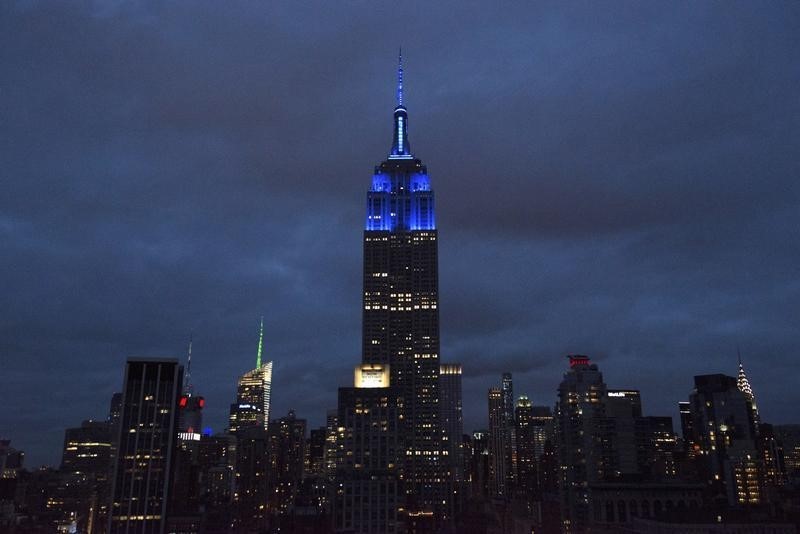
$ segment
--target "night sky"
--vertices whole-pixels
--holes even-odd
[[[107,415],[110,396],[120,388],[127,356],[184,357],[189,336],[194,333],[193,383],[208,402],[206,421],[222,431],[238,376],[255,365],[258,319],[264,315],[266,357],[274,361],[273,418],[292,408],[316,426],[336,403],[337,386],[352,385],[352,367],[360,362],[362,238],[366,194],[374,167],[390,149],[397,49],[402,44],[412,151],[427,164],[437,198],[440,255],[442,360],[464,364],[465,431],[487,426],[486,392],[504,370],[514,372],[515,392],[551,406],[570,351],[592,355],[611,387],[641,388],[646,415],[674,415],[691,390],[695,373],[736,373],[738,345],[766,422],[798,422],[798,325],[800,318],[800,2],[526,2],[500,9],[490,4],[311,2],[87,2],[4,2],[0,3],[0,433],[27,452],[27,466],[59,462],[64,428]]]

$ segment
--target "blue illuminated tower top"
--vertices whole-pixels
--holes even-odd
[[[403,103],[403,80],[402,51],[400,51],[398,60],[397,81],[397,104],[394,111],[394,125],[393,142],[390,159],[413,159],[413,155],[410,152],[410,148],[407,131],[408,125],[408,118],[407,111]]]
[[[426,167],[411,154],[408,138],[408,113],[403,101],[403,77],[402,54],[400,52],[397,73],[397,102],[393,115],[394,121],[392,149],[387,159],[375,168],[371,188],[368,193],[366,231],[400,231],[435,230],[434,197]]]

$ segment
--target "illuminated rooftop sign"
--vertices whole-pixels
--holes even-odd
[[[390,383],[389,365],[367,364],[363,364],[356,367],[354,375],[355,377],[354,383],[356,388],[380,388],[389,387]]]

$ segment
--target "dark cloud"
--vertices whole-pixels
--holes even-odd
[[[275,360],[275,410],[278,415],[291,408],[319,425],[360,357],[361,230],[371,169],[389,149],[395,48],[404,45],[412,146],[429,166],[437,196],[441,267],[443,359],[464,362],[466,429],[486,426],[486,390],[505,369],[515,373],[516,390],[552,405],[568,351],[595,356],[611,385],[641,388],[650,413],[674,413],[674,403],[688,395],[694,373],[735,371],[735,347],[741,348],[766,419],[790,422],[798,399],[791,377],[800,308],[798,147],[800,9],[793,3],[680,3],[665,9],[657,4],[523,3],[489,11],[480,3],[382,5],[110,2],[54,3],[28,1],[0,5],[0,305],[0,432],[28,451],[32,463],[56,461],[64,427],[104,415],[128,355],[181,356],[190,333],[194,332],[194,382],[209,401],[208,419],[221,428],[237,376],[253,364],[258,316],[265,315],[268,356]]]

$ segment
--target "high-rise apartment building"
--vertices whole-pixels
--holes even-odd
[[[330,480],[334,479],[336,472],[337,459],[339,444],[338,435],[339,437],[338,422],[338,409],[336,410],[328,410],[326,417],[326,430],[324,458],[325,466],[325,475]]]
[[[783,452],[785,469],[789,480],[796,484],[800,481],[800,425],[794,424],[795,425],[774,425],[774,434],[781,446]]]
[[[117,456],[115,462],[109,517],[109,533],[163,533],[166,525],[167,508],[170,497],[173,459],[177,438],[177,409],[182,383],[183,367],[174,359],[132,359],[127,360],[125,373],[119,429]]]
[[[234,531],[251,532],[265,530],[267,526],[268,515],[267,504],[269,497],[268,476],[270,460],[268,433],[262,426],[250,425],[238,429],[236,436],[234,495]]]
[[[298,493],[303,475],[306,443],[306,420],[297,418],[295,412],[291,410],[286,416],[277,419],[272,422],[268,431],[269,448],[268,485],[268,497],[267,507],[270,514],[274,516],[286,515],[290,510]]]
[[[505,434],[504,440],[505,444],[506,481],[507,497],[513,496],[516,483],[518,465],[515,417],[515,409],[512,374],[509,372],[503,372],[501,381],[503,430]]]
[[[488,390],[489,426],[489,458],[488,489],[491,497],[505,499],[509,498],[508,469],[506,454],[508,433],[506,427],[505,408],[502,389],[495,387]]]
[[[247,427],[258,427],[265,430],[269,427],[270,415],[270,403],[273,361],[262,362],[263,344],[263,317],[260,324],[256,363],[256,367],[239,378],[237,388],[237,401],[230,406],[229,427],[231,433],[236,434],[239,429]]]

